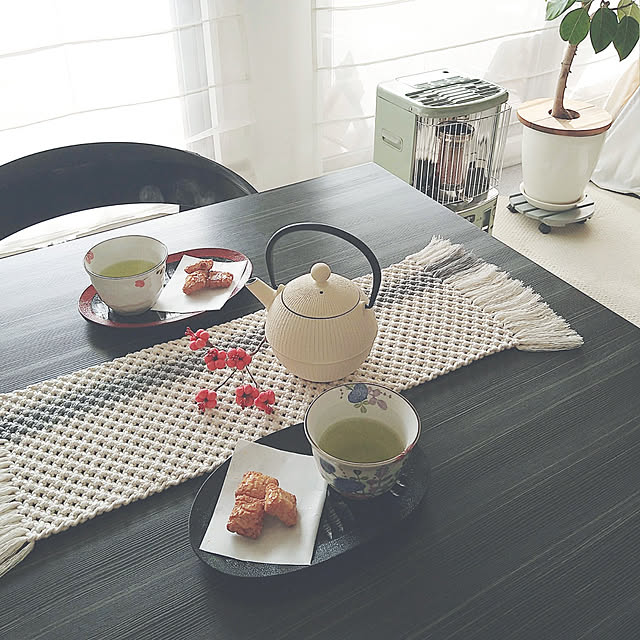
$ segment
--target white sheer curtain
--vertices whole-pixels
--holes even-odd
[[[4,89],[0,107],[0,164],[43,149],[91,141],[131,140],[187,148],[225,164],[263,190],[372,160],[376,84],[401,76],[444,67],[493,81],[509,89],[511,105],[552,93],[564,46],[555,23],[544,22],[544,0],[513,0],[436,2],[432,0],[174,0],[24,0],[0,5],[0,83]],[[613,47],[596,57],[587,43],[580,48],[569,84],[569,95],[602,104],[626,65],[619,63]],[[507,163],[518,162],[520,126],[513,118],[506,155]]]
[[[0,163],[48,148],[95,140],[137,140],[179,145],[184,141],[183,104],[175,55],[176,31],[169,2],[155,0],[95,2],[76,0],[27,0],[0,4],[0,83],[3,89],[0,105]]]

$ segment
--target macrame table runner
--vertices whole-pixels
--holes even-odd
[[[214,469],[232,454],[238,439],[253,440],[301,421],[309,401],[332,384],[306,382],[288,373],[267,347],[254,356],[250,368],[260,388],[273,388],[276,395],[275,411],[270,416],[254,408],[242,409],[233,401],[240,374],[219,390],[217,409],[200,413],[193,397],[200,388],[214,388],[224,379],[225,371],[209,372],[201,359],[205,351],[190,352],[186,338],[154,346],[90,368],[0,396],[0,576],[23,559],[37,541],[106,512]],[[488,355],[514,347],[525,350],[558,350],[579,347],[583,340],[529,288],[447,240],[435,237],[425,249],[384,270],[382,286],[375,306],[379,331],[370,356],[360,369],[344,380],[377,382],[399,391],[416,386]],[[263,335],[264,314],[263,310],[210,329],[211,343],[224,350],[238,345],[248,350],[257,347]],[[357,281],[366,286],[369,275]]]

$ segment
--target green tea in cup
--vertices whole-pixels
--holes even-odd
[[[393,458],[404,451],[405,444],[398,431],[381,421],[370,418],[356,416],[340,420],[328,426],[319,439],[318,444],[326,453],[342,460],[363,463],[379,462]]]
[[[151,261],[134,259],[135,260],[125,260],[116,262],[100,270],[100,275],[107,277],[127,277],[144,273],[154,268],[155,267],[155,263]]]

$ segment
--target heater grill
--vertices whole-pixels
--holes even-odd
[[[482,80],[465,78],[455,76],[447,80],[444,84],[426,83],[426,86],[406,94],[407,98],[415,100],[425,106],[440,106],[466,104],[472,101],[479,100],[498,95],[504,91],[495,85]]]
[[[446,69],[379,84],[377,95],[374,161],[400,177],[413,186],[489,232],[492,228],[510,111],[507,90],[486,81],[453,74]]]

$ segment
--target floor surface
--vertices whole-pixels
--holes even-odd
[[[493,236],[640,327],[640,198],[604,190],[589,182],[586,194],[594,199],[596,206],[595,215],[584,224],[573,224],[560,228],[553,228],[551,233],[545,235],[538,230],[538,221],[508,210],[508,195],[518,192],[521,179],[520,166],[505,169],[502,176]]]

